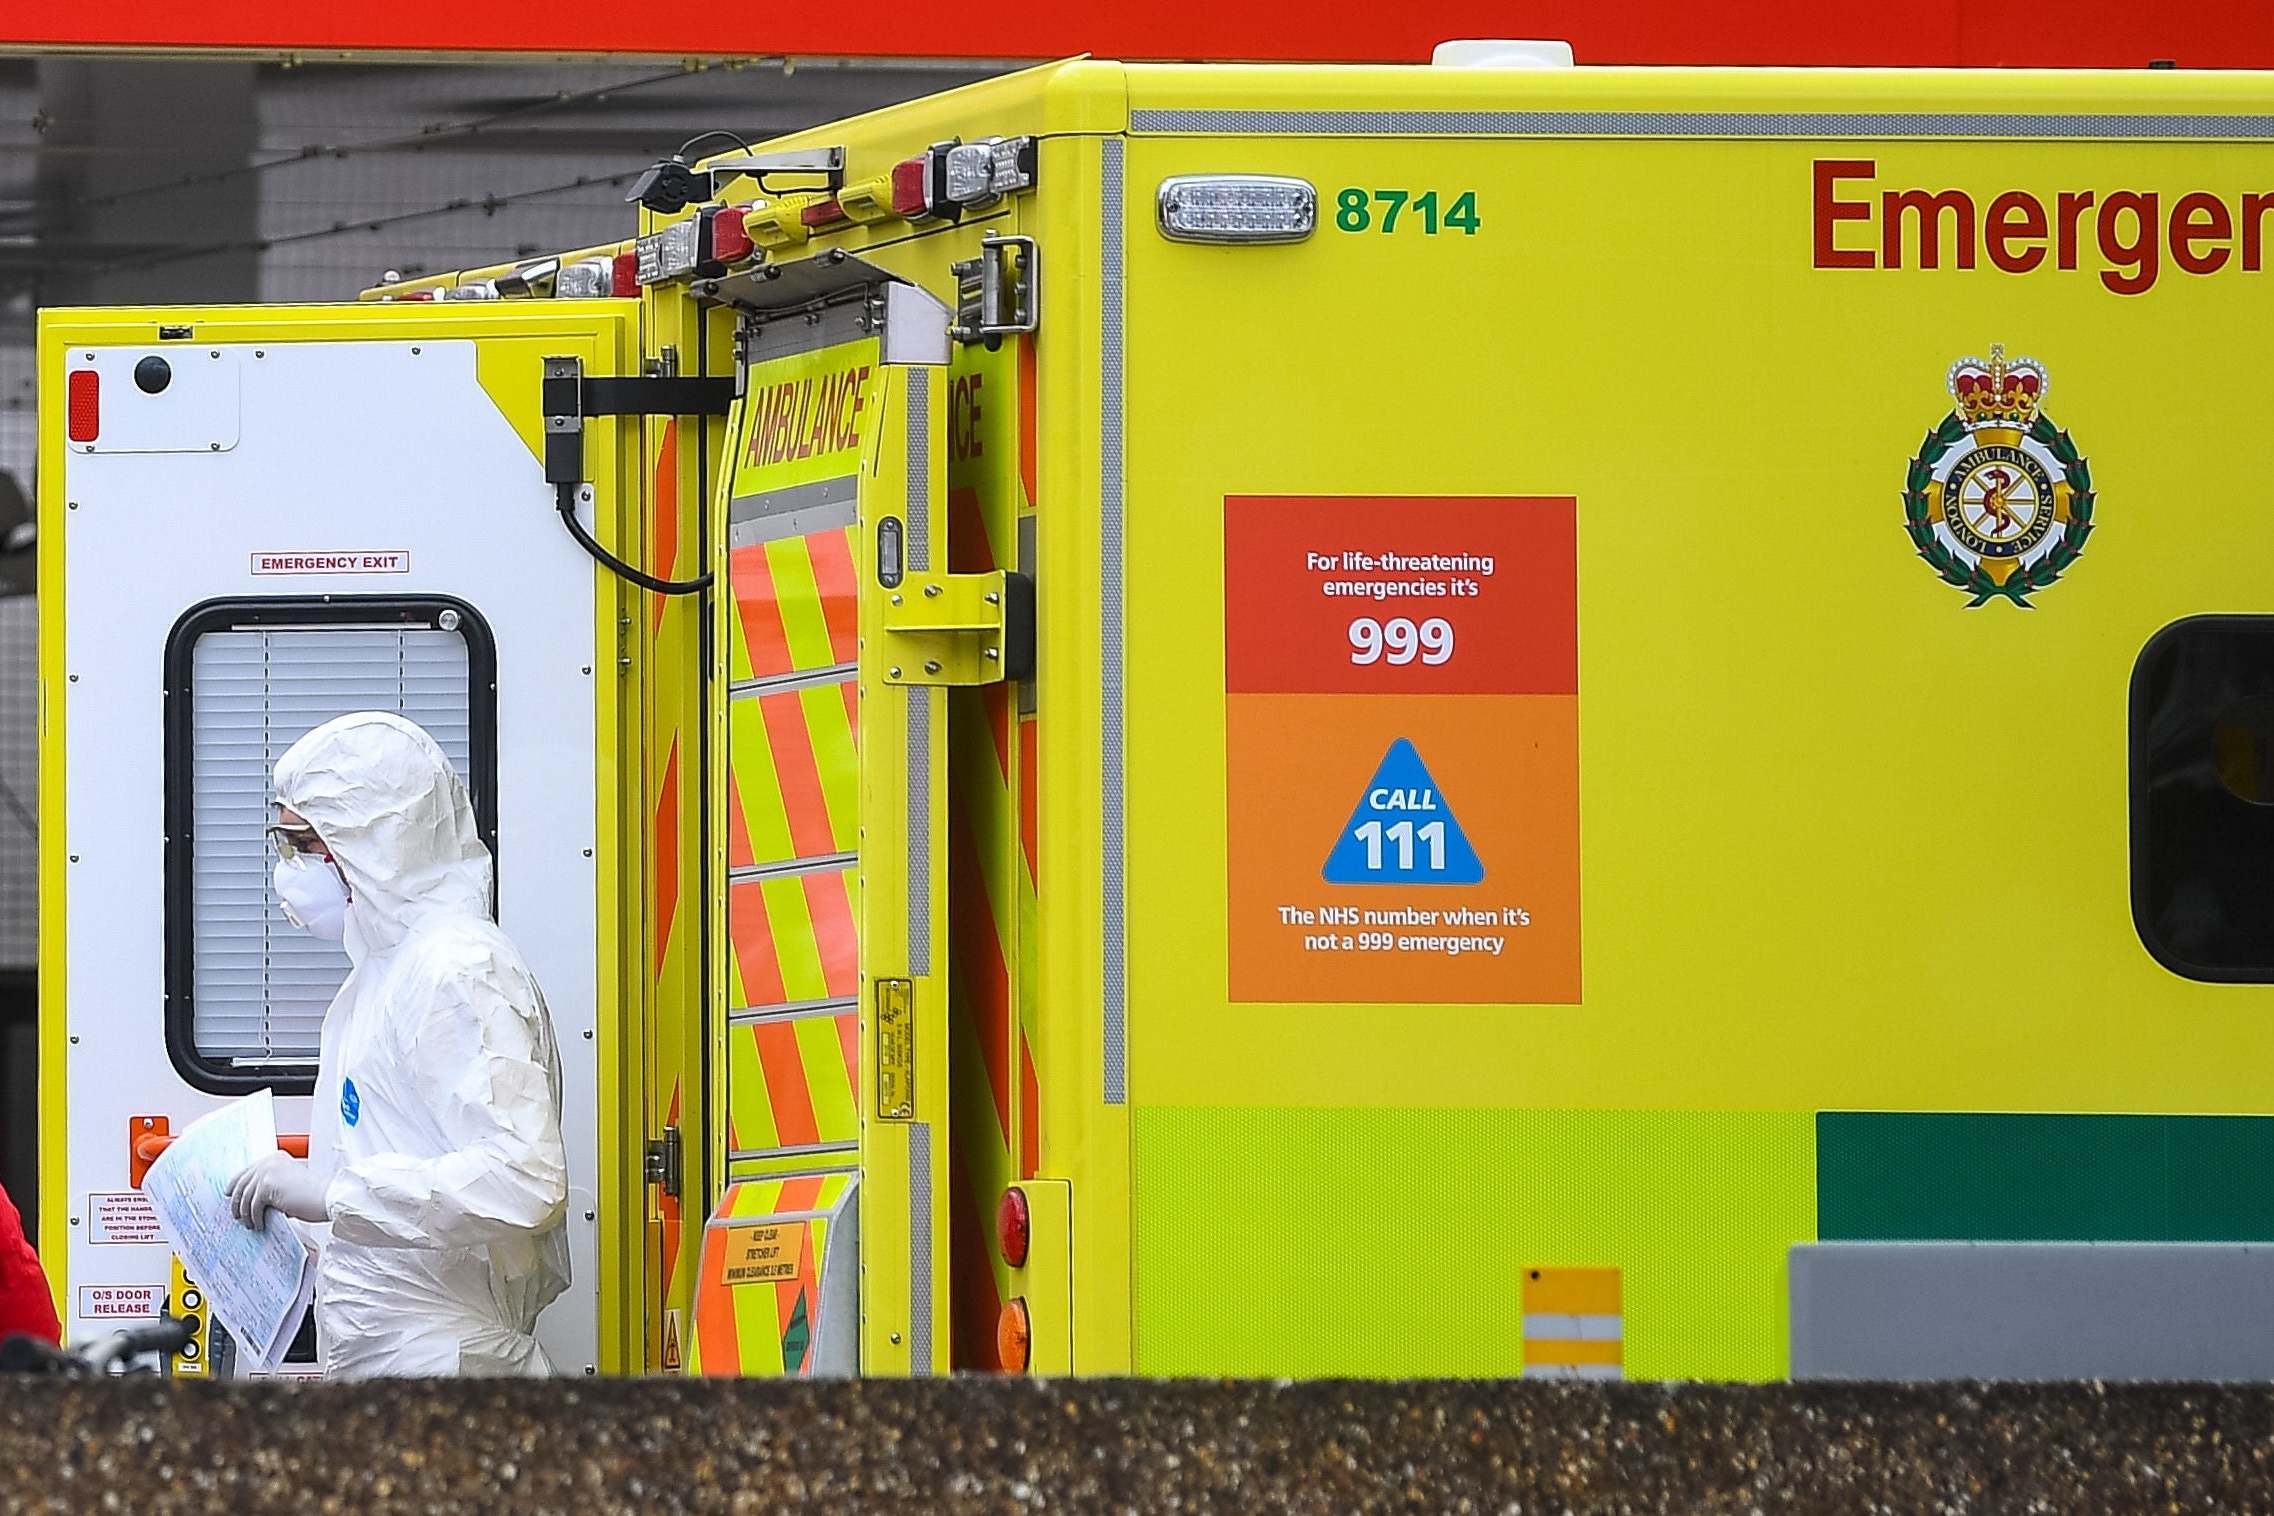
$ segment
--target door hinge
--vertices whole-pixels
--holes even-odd
[[[664,1194],[674,1198],[681,1196],[683,1154],[681,1134],[677,1126],[666,1126],[661,1137],[648,1140],[644,1150],[644,1183],[660,1186]]]
[[[949,329],[951,337],[964,344],[986,342],[993,346],[1003,337],[1037,331],[1039,307],[1039,258],[1036,240],[1028,235],[984,235],[979,257],[950,265],[957,280],[958,301],[955,320]]]
[[[886,683],[906,685],[977,685],[1030,678],[1034,660],[1034,601],[1032,580],[1022,573],[1001,570],[983,574],[905,574],[898,586],[888,592],[882,619]]]

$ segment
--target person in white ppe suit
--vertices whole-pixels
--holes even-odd
[[[310,1159],[267,1154],[232,1180],[228,1194],[240,1221],[264,1226],[269,1211],[330,1227],[318,1253],[316,1315],[327,1375],[543,1375],[551,1369],[533,1334],[539,1314],[569,1282],[560,1063],[545,1002],[525,960],[491,918],[493,867],[465,791],[446,757],[424,730],[391,713],[359,713],[323,724],[294,745],[276,765],[278,892],[289,916],[316,935],[343,940],[353,968],[323,1020]]]

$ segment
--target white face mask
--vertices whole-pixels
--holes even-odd
[[[324,941],[342,941],[350,894],[336,866],[325,860],[303,853],[279,861],[272,878],[284,914],[295,926]]]

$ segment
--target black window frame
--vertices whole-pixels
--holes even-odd
[[[2196,962],[2170,948],[2158,935],[2146,895],[2147,861],[2151,854],[2149,722],[2155,713],[2150,707],[2149,674],[2167,645],[2199,632],[2227,627],[2252,629],[2274,643],[2274,614],[2209,613],[2183,617],[2160,628],[2145,642],[2135,660],[2128,687],[2126,744],[2128,761],[2129,853],[2127,864],[2129,904],[2136,935],[2150,956],[2167,971],[2191,981],[2213,984],[2274,984],[2274,948],[2270,948],[2267,962],[2255,965],[2210,965]],[[2274,673],[2270,673],[2268,694],[2274,694]]]
[[[444,612],[455,613],[468,656],[469,792],[480,837],[497,857],[497,793],[496,644],[488,621],[464,599],[436,594],[216,597],[189,608],[169,632],[164,651],[165,728],[163,753],[165,830],[164,867],[165,1042],[174,1067],[191,1087],[215,1095],[241,1095],[266,1087],[286,1096],[313,1093],[316,1064],[279,1063],[252,1072],[232,1069],[200,1054],[195,1044],[194,939],[191,917],[195,848],[192,791],[192,696],[194,653],[198,640],[211,632],[319,625],[399,625],[435,629]]]

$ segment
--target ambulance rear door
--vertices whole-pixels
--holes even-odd
[[[637,352],[635,302],[52,312],[42,320],[43,759],[42,910],[44,1254],[61,1274],[69,1334],[159,1312],[174,1276],[137,1183],[162,1140],[235,1096],[273,1089],[279,1130],[324,1147],[357,1104],[311,1110],[319,1026],[349,966],[342,950],[297,931],[277,911],[266,841],[272,764],[306,730],[348,710],[392,709],[426,727],[458,766],[498,863],[498,917],[534,967],[550,1007],[564,1072],[574,1281],[539,1321],[539,1336],[559,1372],[590,1373],[625,1362],[624,1287],[638,1177],[604,1158],[603,1137],[619,1130],[607,1092],[638,1087],[617,1015],[622,918],[611,891],[625,843],[615,795],[620,587],[565,531],[543,463],[546,361],[574,358],[588,377],[624,374]],[[629,429],[588,428],[583,523],[604,544],[622,540]]]

